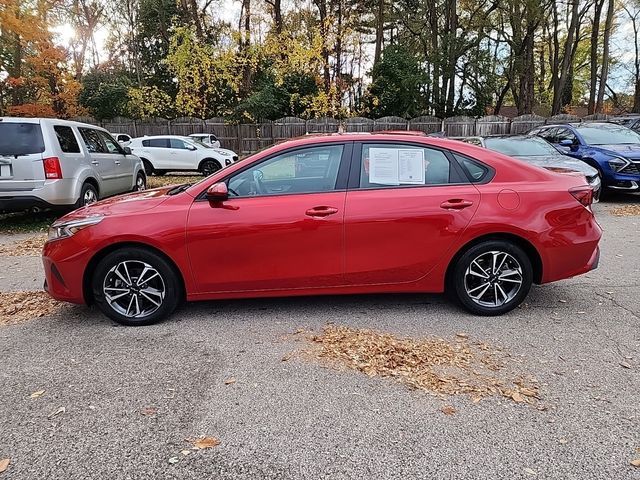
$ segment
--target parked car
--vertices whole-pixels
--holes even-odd
[[[132,137],[126,134],[118,133],[111,133],[112,137],[116,139],[121,146],[129,146],[132,139]]]
[[[484,147],[557,173],[573,175],[577,174],[584,175],[588,183],[594,189],[594,203],[599,200],[601,189],[601,180],[598,171],[584,162],[563,154],[545,140],[539,137],[522,135],[503,135],[505,136],[469,137],[462,139],[463,141]]]
[[[211,147],[200,142],[196,139],[188,137],[176,136],[151,136],[132,139],[130,146],[131,150],[142,159],[147,174],[165,175],[167,171],[198,171],[207,176],[237,161],[238,157],[234,152],[224,149]]]
[[[521,304],[533,283],[547,283],[588,272],[598,266],[601,231],[591,210],[592,190],[582,177],[556,174],[492,151],[457,141],[419,136],[379,134],[335,135],[290,140],[264,150],[197,183],[162,188],[102,201],[63,217],[52,225],[43,252],[47,291],[58,300],[97,305],[109,318],[126,325],[146,325],[163,319],[183,300],[390,292],[449,292],[470,312],[481,315],[499,315]]]
[[[34,208],[77,208],[109,196],[146,188],[146,176],[140,159],[132,154],[128,147],[122,147],[106,130],[92,125],[56,119],[36,118],[0,117],[0,211],[8,212]]]
[[[213,134],[203,133],[190,134],[189,137],[200,141],[201,142],[214,148],[220,148],[221,144],[217,137]]]
[[[610,123],[612,123],[625,126],[637,132],[640,131],[640,114],[631,114],[627,115],[623,115],[614,117],[609,120]]]
[[[599,171],[602,182],[604,188],[626,191],[640,191],[640,135],[627,127],[610,123],[598,122],[579,124],[553,125],[547,125],[535,128],[529,134],[541,137],[553,144],[561,151],[572,157],[582,160]]]

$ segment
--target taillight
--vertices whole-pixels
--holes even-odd
[[[55,157],[50,157],[43,160],[45,176],[46,179],[62,179],[62,173],[59,158]]]
[[[581,204],[586,207],[590,207],[593,201],[593,189],[587,185],[583,187],[576,187],[569,190],[569,193]]]

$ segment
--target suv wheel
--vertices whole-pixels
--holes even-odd
[[[216,172],[222,168],[220,164],[216,160],[206,159],[208,160],[203,160],[200,166],[200,171],[204,176],[208,176]]]
[[[133,191],[142,191],[146,190],[146,177],[143,172],[139,172],[137,175],[136,179],[136,183],[134,188]]]
[[[180,285],[177,275],[169,262],[156,253],[141,248],[129,247],[112,252],[100,261],[93,275],[92,284],[93,295],[97,306],[106,316],[123,325],[132,326],[150,325],[164,319],[173,312],[182,296]]]
[[[80,208],[98,201],[98,193],[96,188],[93,184],[89,183],[84,183],[81,190],[80,196],[76,204],[76,208]]]
[[[503,314],[517,307],[527,295],[533,282],[533,269],[530,260],[522,249],[510,242],[501,240],[492,240],[483,242],[468,249],[459,259],[454,267],[451,278],[453,291],[456,297],[465,309],[477,315],[490,316]]]
[[[143,165],[147,176],[151,176],[154,172],[154,168],[150,161],[149,161],[146,159],[142,159]]]

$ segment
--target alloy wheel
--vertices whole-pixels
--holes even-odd
[[[97,201],[97,197],[96,193],[93,189],[89,188],[85,191],[83,198],[83,205],[85,206],[96,202]]]
[[[114,311],[128,318],[144,318],[156,312],[161,306],[165,298],[166,290],[165,283],[158,270],[146,262],[135,260],[121,261],[110,269],[104,279],[103,286],[104,298]]]
[[[143,175],[138,175],[138,176],[136,180],[136,190],[139,191],[144,191],[146,188],[146,184],[145,179]]]
[[[499,307],[508,303],[515,298],[522,286],[524,280],[522,267],[515,257],[505,252],[496,250],[483,253],[471,261],[465,272],[464,279],[464,287],[469,298],[475,303],[484,307]]]

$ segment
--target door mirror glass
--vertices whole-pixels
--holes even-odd
[[[561,146],[566,147],[570,147],[573,145],[573,141],[569,139],[564,139],[559,142],[560,147]]]
[[[188,145],[187,143],[186,148],[187,150],[194,151],[196,150],[196,147],[192,145]]]
[[[220,182],[212,185],[207,191],[206,196],[209,201],[214,201],[219,202],[224,201],[228,199],[229,195],[228,189],[226,183]]]
[[[131,148],[127,146],[125,146],[124,148],[123,146],[124,154],[127,155],[131,155],[132,153]]]

